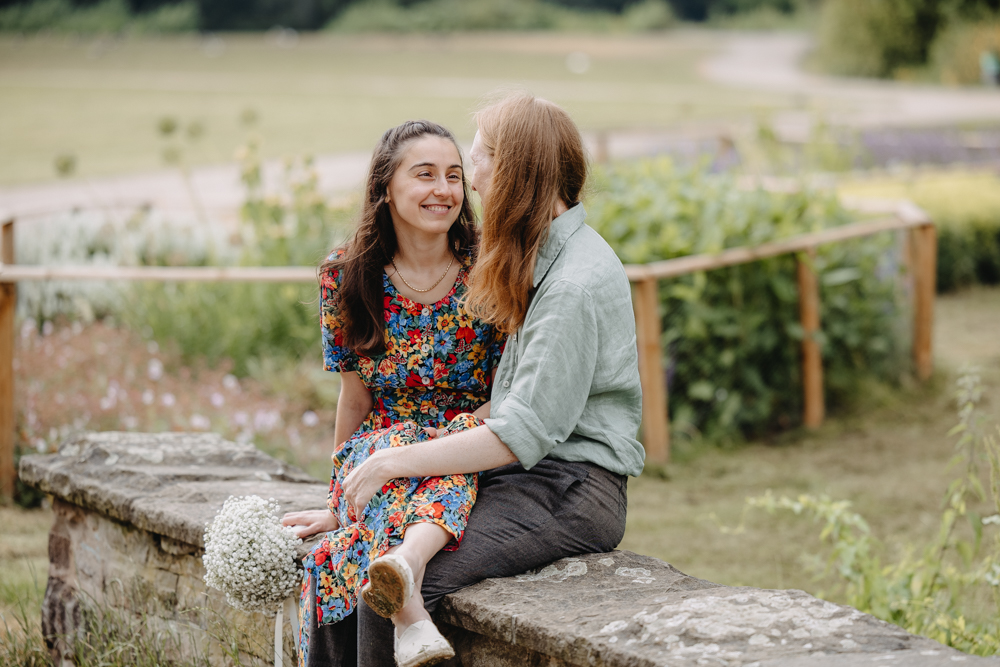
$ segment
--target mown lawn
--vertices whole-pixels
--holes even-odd
[[[377,37],[322,34],[301,36],[293,46],[266,35],[187,36],[164,38],[0,37],[0,164],[0,185],[55,179],[54,159],[61,154],[76,156],[78,176],[89,177],[162,167],[162,145],[156,126],[165,115],[178,119],[183,132],[194,121],[205,130],[197,140],[181,139],[182,156],[191,164],[226,162],[246,136],[239,117],[249,108],[257,113],[265,157],[370,149],[384,129],[410,118],[429,118],[453,128],[462,140],[471,140],[474,128],[470,115],[483,95],[499,89],[524,88],[565,105],[583,129],[657,127],[708,119],[741,118],[761,109],[792,105],[788,97],[734,90],[700,81],[697,63],[718,49],[723,38],[718,32],[681,30],[660,35],[487,34]],[[567,55],[579,51],[588,55],[590,68],[579,75],[568,70]]]

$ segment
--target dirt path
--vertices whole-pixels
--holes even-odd
[[[33,185],[0,188],[0,215],[23,218],[75,209],[133,209],[147,205],[186,220],[197,216],[199,207],[210,220],[224,222],[235,221],[245,196],[237,163],[192,168],[188,184],[179,170],[175,169],[96,179],[78,179]],[[341,196],[361,185],[370,157],[368,153],[357,152],[319,156],[315,162],[316,171],[327,195],[331,197]],[[264,163],[264,181],[272,186],[280,180],[284,165],[277,159]]]
[[[700,73],[707,80],[728,86],[763,91],[789,93],[798,96],[801,109],[781,112],[775,118],[776,125],[790,138],[803,138],[818,110],[832,123],[856,128],[904,126],[947,125],[965,122],[1000,122],[1000,89],[972,88],[950,88],[885,81],[828,77],[804,72],[800,65],[812,47],[812,39],[806,35],[734,33],[718,54],[705,60],[700,67]]]
[[[976,366],[995,373],[1000,379],[1000,289],[993,287],[976,287],[954,294],[941,297],[936,302],[934,352],[937,365],[957,369],[967,366]],[[1000,396],[1000,386],[993,391]]]

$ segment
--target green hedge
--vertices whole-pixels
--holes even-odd
[[[828,71],[841,75],[910,78],[934,73],[923,69],[930,63],[945,83],[978,83],[978,57],[983,48],[996,48],[996,25],[1000,18],[1000,4],[993,0],[824,0],[818,30],[818,61]]]
[[[329,23],[330,29],[341,32],[359,33],[370,32],[448,32],[487,30],[555,30],[562,29],[591,30],[622,29],[639,31],[664,29],[673,26],[675,19],[671,5],[665,0],[642,0],[630,3],[619,15],[597,6],[573,8],[539,0],[425,0],[411,3],[392,0],[374,0],[370,2],[356,2]]]
[[[30,33],[45,32],[95,34],[124,33],[165,33],[188,32],[195,30],[198,25],[198,8],[192,0],[187,0],[158,6],[146,12],[135,12],[125,0],[102,0],[91,3],[75,3],[70,0],[29,0],[0,8],[0,32]]]
[[[942,19],[938,0],[826,0],[822,10],[819,33],[819,58],[827,70],[837,74],[882,77],[892,76],[899,68],[918,66],[926,62],[931,45]]]
[[[1000,285],[1000,220],[987,221],[983,220],[975,220],[962,225],[942,226],[938,227],[938,251],[937,288],[938,292],[947,292],[976,284],[991,285]]]
[[[942,168],[913,170],[887,174],[871,173],[863,176],[844,179],[837,187],[839,194],[852,197],[887,199],[909,199],[925,210],[937,225],[938,241],[937,290],[943,293],[977,284],[1000,285],[1000,176],[990,170],[965,168]]]
[[[670,393],[670,414],[674,432],[724,441],[757,436],[799,424],[802,408],[799,317],[795,257],[784,256],[739,266],[660,281],[664,353]],[[619,165],[596,175],[596,193],[588,200],[589,222],[606,238],[625,263],[639,263],[747,246],[842,224],[852,220],[833,195],[804,192],[788,195],[739,190],[730,179],[677,168],[668,159]],[[834,409],[845,403],[867,378],[896,382],[909,367],[906,346],[895,237],[890,233],[821,247],[814,263],[821,281],[821,337],[827,404]]]

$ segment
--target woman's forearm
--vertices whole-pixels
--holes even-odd
[[[352,471],[343,482],[344,499],[357,511],[366,506],[374,495],[391,479],[409,477],[436,477],[476,472],[515,462],[517,458],[505,444],[486,426],[480,426],[469,430],[438,438],[415,445],[385,449],[375,452],[363,463]]]

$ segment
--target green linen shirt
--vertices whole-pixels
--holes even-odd
[[[544,458],[591,462],[615,473],[637,476],[643,469],[644,451],[636,437],[641,419],[641,395],[634,319],[629,282],[619,259],[600,235],[584,223],[587,214],[580,203],[552,221],[549,234],[538,255],[533,276],[535,291],[522,326],[507,342],[493,382],[490,417],[484,421],[528,469]]]

